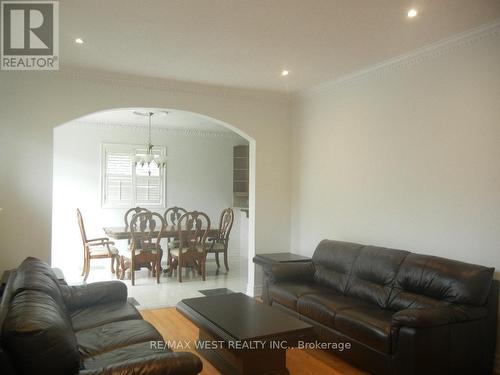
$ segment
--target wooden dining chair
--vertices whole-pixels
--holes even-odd
[[[135,207],[127,210],[124,215],[125,231],[129,231],[130,227],[130,223],[133,216],[138,213],[143,212],[149,212],[149,210],[145,208],[141,207]],[[130,252],[126,252],[120,256],[120,279],[124,279],[124,271],[130,268]],[[136,265],[137,268],[147,267],[151,271],[154,265],[148,263],[141,265]],[[128,237],[128,245],[130,250],[131,237]]]
[[[181,207],[174,206],[169,208],[165,211],[163,216],[166,223],[166,225],[170,225],[174,227],[178,224],[180,217],[185,214],[187,210]],[[179,246],[179,241],[178,237],[168,238],[167,249],[167,264],[170,269],[170,267],[172,258],[170,252],[170,250]],[[167,269],[166,272],[169,272],[169,269]]]
[[[225,208],[221,213],[219,221],[219,231],[216,237],[209,238],[207,248],[207,253],[214,253],[217,266],[218,270],[220,268],[219,257],[219,253],[223,253],[224,259],[224,264],[227,271],[229,271],[228,262],[228,248],[229,236],[233,225],[234,219],[234,211],[230,208]]]
[[[163,217],[158,213],[147,211],[142,211],[132,216],[130,223],[130,230],[132,238],[130,249],[130,263],[131,283],[135,286],[135,269],[146,264],[153,264],[152,268],[153,276],[156,276],[157,283],[160,283],[161,260],[162,252],[160,242],[164,230],[166,226]]]
[[[187,210],[181,207],[174,206],[167,209],[164,213],[164,219],[167,225],[177,225],[178,222],[182,215],[184,215],[187,211]]]
[[[207,234],[210,229],[210,219],[205,213],[194,211],[186,213],[180,217],[177,226],[179,242],[179,246],[174,248],[170,251],[172,258],[172,264],[169,271],[170,276],[173,270],[177,268],[178,281],[182,283],[182,267],[196,267],[204,282],[206,278],[206,244]]]
[[[145,211],[144,212],[150,211],[148,209],[140,207],[134,207],[136,208],[131,208],[127,210],[124,216],[125,228],[127,231],[130,227],[130,223],[132,218],[135,214]]]
[[[114,246],[114,242],[111,241],[106,237],[91,239],[87,238],[85,227],[81,211],[77,208],[77,217],[81,235],[84,253],[84,258],[82,276],[84,276],[84,281],[86,281],[88,277],[90,269],[90,261],[93,259],[111,258],[111,272],[115,274],[115,260],[118,268],[118,262],[119,252]]]

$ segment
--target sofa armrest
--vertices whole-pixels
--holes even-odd
[[[273,283],[285,281],[298,281],[313,282],[315,270],[312,262],[290,262],[288,263],[274,263],[271,267],[267,267],[263,270],[267,276],[270,283]]]
[[[488,311],[486,308],[482,307],[459,305],[452,305],[433,308],[412,308],[401,310],[395,313],[392,318],[393,325],[417,328],[425,328],[469,321],[478,320],[486,318]]]
[[[64,301],[68,310],[73,310],[93,305],[107,303],[115,301],[117,302],[121,301],[125,302],[127,299],[127,287],[123,282],[117,281],[105,281],[103,282],[97,282],[84,285],[71,286],[63,285],[60,286]]]
[[[86,369],[80,370],[79,375],[131,375],[135,374],[148,375],[162,375],[166,374],[185,375],[192,375],[200,373],[202,369],[202,362],[196,355],[186,352],[171,352],[154,354],[147,357],[138,359],[131,359],[104,367],[88,370]]]

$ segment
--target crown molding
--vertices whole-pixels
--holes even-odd
[[[410,52],[388,60],[351,74],[346,75],[337,79],[325,82],[298,92],[294,95],[294,100],[310,97],[336,89],[348,84],[371,77],[379,75],[383,75],[394,71],[404,69],[429,60],[433,59],[461,48],[467,47],[480,41],[500,35],[500,20],[479,27],[453,36],[428,45]]]
[[[66,124],[65,126],[73,126],[79,128],[83,128],[95,130],[114,130],[140,132],[143,133],[147,131],[147,127],[142,125],[117,123],[82,120],[75,120]],[[224,132],[210,131],[195,129],[182,129],[178,128],[172,129],[173,128],[160,127],[152,125],[151,130],[153,133],[164,134],[168,134],[174,136],[208,137],[231,138],[242,138],[234,132]]]
[[[213,97],[226,98],[264,102],[288,103],[290,99],[287,92],[276,91],[252,88],[242,88],[186,81],[172,80],[165,78],[158,78],[115,72],[106,70],[90,69],[75,65],[67,64],[55,73],[66,78],[102,83],[103,82],[114,85],[147,89],[153,89],[165,91],[173,93],[182,93]]]

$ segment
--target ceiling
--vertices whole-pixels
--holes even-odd
[[[130,0],[65,0],[60,2],[61,66],[116,72],[133,75],[245,88],[295,92],[349,74],[453,35],[500,19],[500,0],[167,0],[144,0],[139,2]],[[412,6],[420,12],[416,18],[410,19],[405,15]],[[291,74],[284,79],[279,73],[287,68]],[[86,42],[81,45],[74,44],[74,40],[79,37]]]
[[[217,123],[216,121],[204,116],[190,112],[178,110],[169,110],[166,115],[154,115],[152,118],[152,128],[165,128],[174,130],[220,133],[231,133],[231,130]],[[82,123],[90,123],[98,125],[141,126],[146,130],[148,125],[148,117],[138,116],[133,113],[135,111],[149,111],[152,109],[138,108],[129,108],[125,109],[109,110],[87,115],[75,121]]]

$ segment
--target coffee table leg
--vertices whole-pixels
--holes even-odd
[[[236,375],[288,375],[289,373],[286,367],[286,349],[267,349],[245,350],[231,350],[226,348],[208,349],[202,345],[198,345],[197,349],[198,353],[204,357],[223,374]],[[219,342],[221,339],[200,328],[199,338],[199,342]]]

